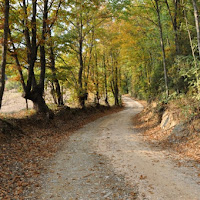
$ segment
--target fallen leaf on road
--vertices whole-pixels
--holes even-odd
[[[143,180],[147,178],[147,176],[145,176],[141,175],[140,178],[140,180]]]

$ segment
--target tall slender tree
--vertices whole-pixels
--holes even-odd
[[[196,29],[197,37],[198,51],[200,57],[200,33],[199,18],[199,14],[196,0],[192,0],[194,10],[194,14]]]
[[[165,46],[163,36],[163,30],[161,21],[160,12],[159,0],[154,0],[155,4],[154,3],[154,7],[156,11],[158,21],[158,25],[160,34],[160,42],[162,51],[163,61],[164,76],[165,84],[166,95],[168,96],[169,94],[168,81],[167,70],[166,63],[166,59]]]
[[[3,40],[2,57],[2,61],[0,67],[0,107],[1,109],[3,95],[5,86],[5,72],[7,57],[8,40],[9,28],[9,0],[4,0],[4,6],[3,4],[4,12],[4,27]]]

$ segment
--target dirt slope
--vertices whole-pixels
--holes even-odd
[[[175,200],[198,200],[200,192],[200,182],[197,169],[189,164],[191,163],[186,160],[179,160],[179,157],[173,153],[162,151],[158,148],[151,147],[143,141],[141,135],[133,129],[131,120],[133,116],[142,110],[143,106],[127,97],[123,97],[127,108],[123,111],[97,120],[87,125],[72,135],[69,140],[63,147],[62,151],[58,152],[50,164],[48,170],[48,174],[44,176],[44,186],[38,199],[52,199],[59,200],[64,199],[68,200],[73,199],[93,200],[102,199],[112,199],[116,200],[121,199],[132,199]],[[176,160],[188,165],[178,165]]]

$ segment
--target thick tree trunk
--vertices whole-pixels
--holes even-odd
[[[118,106],[119,104],[119,95],[118,84],[117,86],[114,80],[111,85],[111,87],[114,97],[115,105]]]
[[[4,3],[4,28],[3,41],[2,58],[2,62],[0,68],[0,107],[1,109],[3,95],[5,87],[5,71],[6,65],[7,49],[8,38],[9,28],[9,0],[5,0]]]
[[[78,78],[79,89],[78,94],[79,102],[81,107],[84,108],[85,106],[85,92],[82,85],[82,78],[84,65],[83,60],[83,42],[82,35],[79,42],[79,65],[80,63]]]
[[[34,105],[34,109],[37,111],[35,112],[42,113],[46,114],[49,119],[53,119],[54,115],[54,113],[50,110],[45,102],[45,101],[42,95],[40,94],[42,93],[41,88],[37,88],[37,86],[34,91],[33,89],[30,93],[26,93],[23,97],[26,99],[28,99],[32,101]]]
[[[37,58],[37,46],[36,42],[37,38],[37,28],[36,24],[37,6],[37,0],[32,0],[32,17],[31,21],[32,33],[32,41],[30,35],[28,19],[28,15],[26,1],[24,0],[23,1],[24,20],[23,18],[24,25],[24,29],[23,31],[25,38],[27,50],[27,58],[29,66],[28,69],[28,75],[26,89],[25,93],[29,93],[31,90],[32,86],[36,87],[36,82],[34,74],[34,68],[35,62]]]
[[[48,118],[53,118],[53,113],[47,106],[43,97],[44,87],[45,72],[46,66],[45,47],[47,26],[48,8],[48,0],[44,0],[43,20],[42,29],[42,39],[40,45],[40,61],[41,66],[40,79],[39,84],[37,84],[34,72],[34,69],[35,63],[37,59],[37,23],[36,19],[37,15],[37,0],[32,0],[32,9],[31,30],[31,35],[30,33],[29,26],[30,28],[28,21],[29,21],[27,8],[27,3],[30,3],[25,0],[23,0],[23,4],[24,18],[23,20],[24,24],[24,30],[23,30],[25,38],[27,50],[27,55],[29,67],[28,68],[28,73],[27,84],[24,92],[23,97],[32,101],[34,105],[34,107],[37,112],[46,113]]]

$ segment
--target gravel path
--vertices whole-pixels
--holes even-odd
[[[107,116],[97,120],[87,125],[72,135],[52,161],[48,168],[48,172],[44,179],[44,185],[39,195],[38,199],[71,200],[103,200],[107,199],[120,200],[120,199],[127,200],[137,199],[146,200],[150,199],[157,200],[196,200],[200,199],[200,182],[197,170],[192,166],[180,167],[175,160],[179,159],[176,155],[151,147],[143,141],[141,135],[132,129],[132,120],[133,116],[142,110],[142,106],[128,97],[124,97],[124,101],[127,107],[124,111]]]

